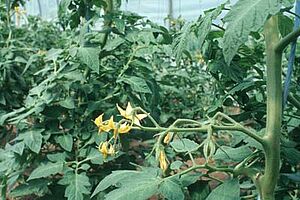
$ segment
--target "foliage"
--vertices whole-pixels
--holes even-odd
[[[1,196],[20,197],[32,196],[41,199],[132,199],[147,199],[153,197],[160,199],[238,199],[242,196],[253,197],[257,196],[255,177],[264,170],[264,149],[262,140],[266,123],[266,99],[265,47],[261,27],[271,15],[280,14],[280,32],[284,38],[292,28],[291,17],[283,11],[291,9],[292,1],[260,0],[251,3],[241,0],[233,6],[224,18],[225,28],[220,23],[220,16],[227,9],[228,3],[207,11],[195,21],[176,25],[169,30],[133,13],[119,11],[120,1],[90,1],[62,0],[59,9],[59,23],[46,22],[29,16],[27,24],[16,25],[6,17],[7,12],[13,12],[16,5],[12,4],[9,11],[4,3],[0,2],[0,118],[2,145],[0,150]],[[283,115],[281,159],[282,166],[276,199],[297,198],[296,188],[299,181],[297,165],[299,161],[299,108],[295,107],[299,98],[299,71],[297,66],[291,86],[291,101]],[[295,66],[300,65],[297,56]],[[221,171],[219,176],[213,174]],[[99,20],[102,25],[99,29]],[[98,126],[98,131],[93,122]]]

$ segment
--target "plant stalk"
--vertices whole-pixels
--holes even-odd
[[[267,76],[267,117],[266,132],[264,137],[265,143],[263,146],[265,153],[265,168],[264,175],[260,176],[258,181],[261,199],[264,200],[273,200],[275,199],[274,195],[275,189],[279,175],[280,165],[280,141],[281,129],[282,107],[282,80],[281,73],[282,51],[276,51],[277,44],[280,42],[278,24],[278,16],[272,16],[266,23],[264,29],[265,38],[266,44],[266,54]]]

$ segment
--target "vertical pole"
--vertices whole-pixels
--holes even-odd
[[[39,16],[42,17],[42,10],[40,0],[37,0],[39,11]]]
[[[168,3],[168,17],[169,25],[168,23],[169,28],[171,28],[173,19],[174,19],[173,8],[173,0],[169,0]]]

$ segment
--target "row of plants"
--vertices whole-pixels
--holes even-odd
[[[265,199],[292,199],[298,199],[299,173],[299,107],[299,61],[296,56],[294,77],[292,81],[288,105],[282,116],[281,107],[281,55],[284,49],[299,33],[292,31],[292,16],[286,14],[293,6],[293,1],[278,2],[258,0],[251,6],[245,1],[240,1],[232,7],[228,4],[223,4],[216,8],[207,11],[194,22],[175,23],[169,30],[133,13],[120,11],[120,1],[109,0],[94,1],[61,0],[57,24],[30,17],[27,23],[17,27],[11,19],[23,2],[17,1],[1,1],[0,54],[0,118],[2,145],[0,152],[1,194],[3,199],[10,197],[23,198],[27,197],[43,199],[139,199],[155,198],[160,199],[253,199],[258,197]],[[273,43],[263,44],[271,38],[276,42],[279,34],[285,41],[273,56]],[[220,15],[227,12],[226,17],[220,23]],[[283,65],[287,62],[284,56]]]

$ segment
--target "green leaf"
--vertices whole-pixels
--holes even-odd
[[[53,48],[49,50],[46,55],[45,60],[49,61],[54,60],[55,62],[63,51],[62,49],[55,49]]]
[[[109,175],[104,178],[97,186],[91,196],[92,197],[98,193],[105,190],[106,189],[112,185],[116,185],[121,180],[129,178],[138,174],[140,174],[141,173],[137,171],[127,170],[121,170],[119,171],[114,171]]]
[[[194,24],[192,23],[186,23],[183,27],[181,31],[178,35],[174,40],[173,44],[173,48],[176,62],[178,64],[181,58],[183,51],[186,50],[187,43],[191,33],[192,28]]]
[[[212,191],[206,199],[207,200],[240,200],[240,189],[238,179],[230,179],[232,180],[227,180],[222,184],[213,190]]]
[[[42,196],[48,192],[49,191],[47,186],[49,182],[48,180],[43,179],[39,179],[37,180],[33,180],[25,183],[16,187],[11,193],[10,191],[10,196],[16,198],[14,197],[19,197],[33,194],[38,196]]]
[[[42,141],[43,136],[42,138],[41,132],[44,131],[41,129],[39,130],[30,130],[25,133],[24,138],[24,142],[27,147],[29,147],[30,150],[36,153],[39,153],[40,149],[41,149]]]
[[[184,164],[182,163],[184,162],[177,160],[173,162],[172,162],[170,166],[170,169],[174,170],[175,168],[176,170],[180,169],[180,167]]]
[[[191,200],[204,200],[208,196],[210,192],[210,188],[208,182],[209,181],[197,181],[189,186],[188,189],[189,192],[191,197]]]
[[[74,109],[75,107],[74,99],[70,97],[69,97],[64,100],[59,102],[60,105],[65,108],[70,109]]]
[[[292,19],[282,14],[279,14],[278,17],[278,26],[281,36],[284,37],[288,34],[293,31],[293,28],[294,24]]]
[[[222,4],[215,9],[211,11],[205,13],[205,16],[202,18],[200,20],[197,24],[197,37],[199,38],[199,42],[200,46],[201,47],[206,37],[210,31],[211,30],[212,20],[216,19],[221,13],[222,9],[224,8],[224,4]]]
[[[281,151],[282,151],[283,155],[283,156],[287,161],[288,159],[288,162],[294,165],[296,165],[300,163],[300,151],[295,148],[293,148],[283,147]]]
[[[200,145],[191,140],[185,138],[181,140],[178,140],[180,139],[172,141],[170,144],[174,149],[177,152],[191,152],[197,150],[199,146]]]
[[[133,76],[123,76],[120,81],[124,82],[125,83],[129,84],[133,91],[143,93],[152,93],[150,89],[145,80],[145,79],[139,77]]]
[[[91,69],[96,72],[99,73],[99,50],[95,48],[87,47],[80,47],[78,50],[78,55],[81,62],[85,64]]]
[[[29,180],[36,179],[38,178],[50,176],[63,171],[63,162],[55,162],[57,163],[48,162],[47,164],[43,165],[42,165],[38,167],[34,170],[33,171],[30,175],[28,179]]]
[[[234,148],[226,146],[223,146],[217,150],[214,156],[214,159],[218,160],[229,161],[233,161],[237,162],[241,161],[251,154],[252,152],[250,148],[246,146],[242,146],[237,148]]]
[[[52,154],[48,153],[47,156],[48,159],[53,162],[64,162],[66,158],[67,157],[66,152],[61,152],[63,153],[56,153]]]
[[[72,135],[68,134],[64,134],[64,135],[59,136],[56,138],[56,142],[59,143],[62,148],[69,152],[72,150],[73,144],[73,139]]]
[[[195,183],[198,179],[199,181],[199,176],[200,178],[203,174],[199,172],[198,172],[191,174],[192,173],[188,174],[185,174],[179,177],[176,177],[177,180],[180,181],[181,185],[184,187],[186,187],[190,185]]]
[[[86,159],[91,161],[92,164],[95,164],[102,165],[104,161],[103,162],[103,157],[101,153],[96,149],[92,149],[86,157]]]
[[[92,185],[89,182],[89,178],[87,177],[85,173],[78,174],[73,172],[74,171],[69,171],[64,175],[63,179],[59,181],[59,184],[66,185],[65,196],[69,200],[83,200],[84,198],[84,194],[88,195],[90,192],[88,188]]]
[[[166,199],[171,200],[184,200],[184,194],[181,188],[178,184],[171,180],[165,180],[160,184],[159,191]]]
[[[281,173],[281,176],[284,176],[291,180],[295,182],[300,182],[300,172],[295,172],[297,173]]]
[[[106,189],[111,186],[120,187],[117,189],[112,191],[106,195],[106,199],[114,200],[141,199],[146,199],[156,193],[158,189],[158,185],[161,180],[158,176],[158,170],[155,168],[143,168],[143,171],[124,170],[114,171],[109,175],[104,178],[97,186],[91,197]]]
[[[126,41],[122,38],[119,37],[112,40],[109,40],[104,48],[104,50],[109,51],[111,51],[115,49],[119,46],[125,42]]]
[[[151,179],[143,179],[139,180],[135,183],[133,183],[130,185],[125,186],[108,193],[105,197],[106,200],[127,200],[138,199],[142,200],[145,199],[145,200],[156,194],[158,186],[160,182],[158,179],[153,178]]]
[[[59,4],[58,14],[60,18],[64,13],[65,15],[67,11],[70,4],[72,0],[61,0]]]
[[[19,142],[15,144],[12,146],[12,151],[13,151],[19,154],[20,155],[22,155],[24,150],[24,142]]]
[[[282,0],[282,3],[284,7],[293,7],[295,2],[295,0]]]
[[[225,59],[226,63],[229,65],[241,44],[245,43],[248,39],[249,34],[256,31],[263,26],[268,17],[275,14],[279,11],[281,7],[280,0],[251,0],[253,1],[245,0],[239,0],[232,8],[227,14],[224,18],[224,22],[228,23],[224,36],[223,52]]]

